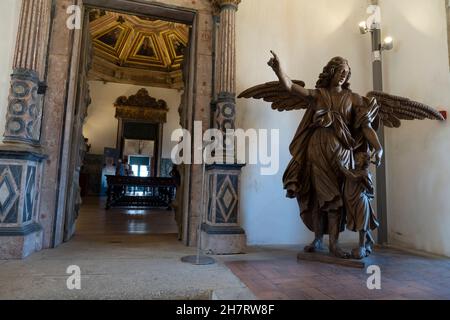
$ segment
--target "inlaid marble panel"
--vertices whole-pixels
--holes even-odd
[[[18,222],[18,204],[20,196],[21,190],[20,190],[22,175],[22,166],[12,165],[0,165],[0,224],[4,223],[13,224]]]

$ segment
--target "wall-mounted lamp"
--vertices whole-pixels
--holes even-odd
[[[378,24],[371,25],[373,26],[369,28],[366,21],[363,21],[359,23],[359,29],[361,34],[366,34],[370,32],[373,34],[374,32],[376,37],[377,37],[381,36],[377,33],[381,32]],[[394,39],[390,36],[389,36],[384,39],[383,43],[381,43],[379,48],[382,50],[392,50],[394,47]]]
[[[384,39],[381,49],[382,47],[382,50],[392,50],[394,46],[394,41],[392,37],[389,36]]]
[[[363,21],[359,23],[359,27],[360,31],[361,34],[365,34],[369,32],[370,31],[367,25],[366,21]]]

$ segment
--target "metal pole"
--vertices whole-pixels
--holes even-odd
[[[384,153],[381,164],[376,171],[376,181],[377,203],[377,215],[380,225],[378,232],[378,236],[377,240],[378,244],[385,244],[388,240],[387,210],[386,191],[386,166],[385,159],[386,153]],[[382,70],[382,54],[381,29],[380,25],[374,25],[371,32],[372,38],[373,66],[373,87],[375,91],[383,91]],[[384,127],[382,124],[378,130],[378,135],[381,145],[385,148],[385,138]]]
[[[203,162],[202,167],[202,184],[201,193],[202,191],[201,200],[201,212],[199,220],[200,220],[198,225],[197,248],[197,256],[196,265],[200,264],[201,244],[201,234],[202,236],[201,228],[203,221],[203,215],[205,207],[204,204],[204,194],[205,174],[205,156],[204,151],[206,150],[202,150],[202,157]]]

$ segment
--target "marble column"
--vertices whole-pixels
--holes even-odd
[[[8,101],[4,142],[0,147],[0,259],[18,259],[23,258],[36,251],[42,249],[43,232],[39,222],[38,210],[39,206],[43,162],[46,157],[40,147],[40,139],[42,116],[43,96],[46,87],[41,80],[45,75],[48,40],[50,28],[52,0],[23,0],[22,4],[11,78],[11,85]]]
[[[240,225],[239,201],[240,197],[240,178],[242,166],[233,161],[229,161],[230,155],[225,159],[227,164],[215,164],[206,166],[205,188],[204,219],[202,226],[202,249],[213,254],[235,254],[245,252],[246,242],[245,232]],[[228,129],[235,129],[236,103],[236,52],[235,27],[236,11],[241,0],[211,0],[219,15],[219,25],[217,38],[218,44],[218,49],[216,53],[216,59],[217,63],[216,88],[217,95],[216,99],[212,104],[215,109],[214,120],[215,128],[219,129],[225,134]],[[233,152],[231,158],[235,159]]]
[[[45,84],[40,80],[44,78],[45,70],[46,58],[51,12],[51,1],[47,0],[28,0],[22,1],[22,5],[13,64],[13,72],[11,76],[11,84],[6,119],[6,124],[4,136],[4,142],[17,142],[32,145],[39,145],[41,128],[43,96],[45,92]]]

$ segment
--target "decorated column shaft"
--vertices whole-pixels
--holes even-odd
[[[235,27],[236,11],[241,0],[215,0],[214,3],[219,7],[220,13],[220,21],[218,39],[220,48],[217,54],[217,89],[218,95],[217,99],[215,119],[217,128],[224,132],[228,129],[234,129],[235,125],[236,85],[236,48]]]
[[[38,145],[40,141],[40,137],[42,114],[43,94],[46,88],[41,81],[45,72],[45,66],[49,29],[51,5],[51,1],[47,0],[27,0],[22,2],[13,66],[13,73],[11,76],[11,83],[6,120],[6,126],[4,136],[4,142],[20,142],[33,145]]]

